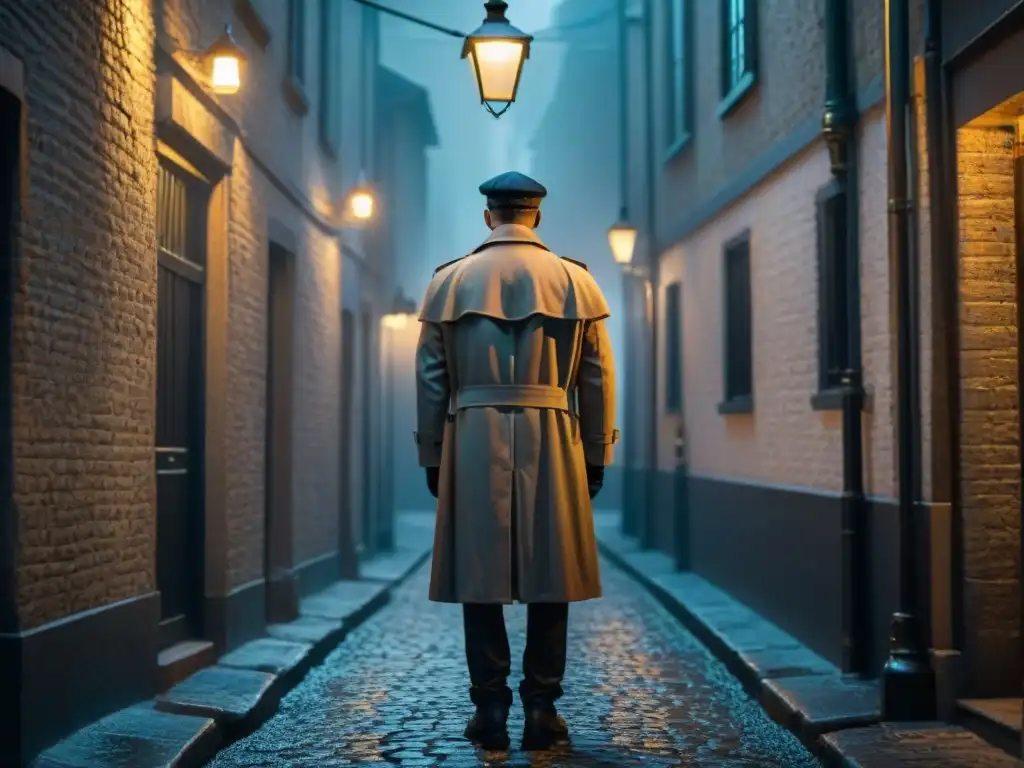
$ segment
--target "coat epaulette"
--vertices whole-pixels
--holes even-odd
[[[563,256],[561,256],[562,259],[572,263],[580,267],[584,270],[589,272],[588,266],[584,263],[580,261],[570,258]]]
[[[437,275],[436,274],[448,266],[457,262],[461,260],[466,257],[463,256],[444,263],[439,266],[435,268],[433,274]]]

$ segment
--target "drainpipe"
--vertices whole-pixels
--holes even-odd
[[[633,287],[631,276],[623,271],[622,284],[626,371],[625,406],[623,417],[623,476],[621,525],[623,535],[635,535],[634,472],[635,466],[633,428],[637,395],[635,388],[636,379],[634,370],[636,357],[633,353],[634,312]],[[620,205],[619,221],[625,222],[629,220],[629,131],[628,36],[626,7],[628,0],[617,0],[617,26],[619,53],[619,73]]]
[[[848,0],[825,0],[826,57],[826,98],[822,119],[822,133],[829,150],[832,175],[843,189],[846,208],[844,240],[846,249],[844,284],[847,313],[843,321],[847,344],[847,355],[842,373],[842,430],[843,484],[841,500],[842,641],[842,671],[862,675],[866,670],[868,619],[866,604],[867,571],[862,419],[864,397],[861,358],[859,217],[858,152],[856,132],[857,115],[852,74],[856,65],[851,56]]]
[[[650,325],[649,405],[648,446],[649,458],[641,540],[642,549],[651,549],[657,546],[657,540],[655,520],[660,507],[656,504],[658,481],[658,432],[659,424],[658,385],[659,370],[658,359],[658,336],[657,295],[659,264],[656,237],[656,197],[654,171],[653,58],[653,2],[647,0],[644,7],[644,68],[645,90],[644,124],[646,198],[647,202],[646,218],[648,273],[645,285],[647,300],[647,313]]]
[[[908,191],[908,113],[910,97],[909,14],[907,0],[885,0],[886,20],[885,61],[886,87],[886,130],[888,171],[889,255],[893,268],[896,298],[897,348],[897,405],[900,539],[900,575],[899,608],[892,618],[889,655],[882,674],[882,719],[890,721],[930,720],[935,718],[935,677],[923,642],[918,615],[918,533],[915,492],[915,411],[919,411],[916,362],[918,349],[914,271],[916,267],[910,240],[910,203]]]
[[[952,189],[947,178],[949,173],[944,114],[944,78],[940,52],[940,0],[926,0],[924,25],[925,54],[926,145],[929,165],[930,239],[932,274],[931,318],[932,336],[932,397],[929,406],[932,414],[931,453],[931,496],[933,504],[950,507],[957,496],[957,474],[954,469],[959,392],[956,330],[958,326],[956,257],[950,246],[953,242],[946,213],[951,202],[947,190]],[[958,609],[957,601],[951,599],[945,637],[933,637],[932,647],[952,649],[960,645],[954,636],[955,629],[963,625],[951,615]],[[956,572],[960,547],[953,546],[951,551],[950,576]],[[955,526],[959,517],[951,515],[951,524]]]

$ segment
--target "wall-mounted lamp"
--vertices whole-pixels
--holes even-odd
[[[399,289],[393,300],[391,311],[381,317],[382,326],[389,329],[399,330],[405,328],[409,323],[417,318],[417,306],[416,302],[403,295]]]
[[[632,264],[638,233],[636,227],[629,223],[626,211],[624,209],[620,214],[619,220],[608,230],[608,241],[615,262],[621,266],[628,267]]]
[[[346,219],[359,223],[366,224],[375,217],[376,201],[374,193],[367,181],[364,173],[361,173],[357,184],[348,193],[345,206]]]
[[[244,52],[234,39],[232,33],[230,24],[225,24],[224,32],[205,50],[205,56],[210,63],[210,85],[214,93],[221,94],[235,94],[241,87],[241,68],[247,58]]]

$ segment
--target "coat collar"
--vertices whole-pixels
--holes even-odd
[[[536,234],[532,228],[517,224],[504,224],[495,228],[484,242],[472,251],[475,253],[494,245],[508,243],[519,243],[532,245],[545,250],[550,250]]]

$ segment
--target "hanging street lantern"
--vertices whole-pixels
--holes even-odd
[[[631,265],[638,235],[636,227],[629,223],[624,210],[619,219],[608,231],[608,241],[615,263],[627,268]]]
[[[210,62],[210,80],[212,92],[219,94],[235,94],[241,86],[241,64],[247,60],[244,52],[234,39],[230,24],[225,24],[224,32],[205,51],[206,56]]]
[[[489,0],[484,5],[487,14],[481,26],[465,38],[462,54],[462,58],[469,58],[483,106],[496,118],[504,114],[515,100],[524,60],[529,58],[530,46],[533,37],[512,26],[505,16],[508,5],[504,0]]]

